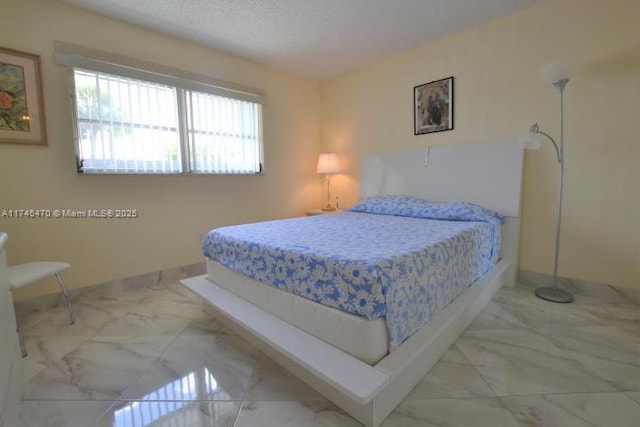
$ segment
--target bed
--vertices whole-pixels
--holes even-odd
[[[182,282],[210,303],[216,313],[225,318],[274,359],[367,426],[378,426],[454,341],[503,284],[513,284],[517,259],[518,223],[523,151],[508,142],[370,154],[363,160],[360,187],[361,201],[350,212],[225,228],[211,232],[203,248],[207,259],[207,275]]]

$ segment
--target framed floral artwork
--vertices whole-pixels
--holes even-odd
[[[28,145],[47,145],[46,132],[39,56],[11,49],[0,47],[0,142]]]
[[[453,129],[453,76],[443,79],[431,82],[414,87],[414,135],[418,135],[449,130]]]

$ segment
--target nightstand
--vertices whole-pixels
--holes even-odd
[[[324,211],[320,209],[311,209],[313,210],[308,210],[305,212],[306,216],[311,216],[327,214],[331,214],[343,212],[343,210],[339,209],[331,211]]]

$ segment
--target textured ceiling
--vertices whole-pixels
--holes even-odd
[[[199,43],[223,51],[305,77],[317,80],[325,79],[369,63],[394,53],[417,46],[446,35],[466,29],[540,3],[547,0],[58,0],[63,2]]]

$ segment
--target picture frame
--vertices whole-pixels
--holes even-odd
[[[47,145],[43,95],[41,73],[40,56],[0,46],[0,142],[24,145]]]
[[[414,87],[414,135],[419,135],[450,130],[454,129],[454,78],[453,76],[420,85]]]

